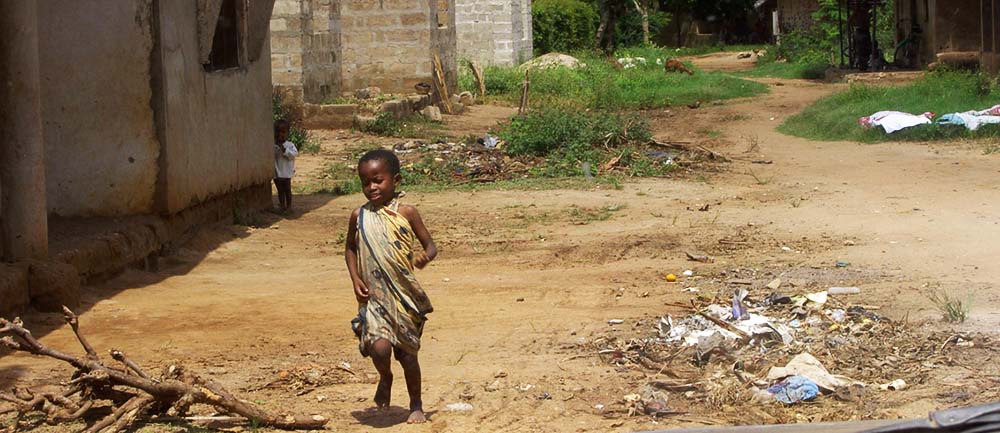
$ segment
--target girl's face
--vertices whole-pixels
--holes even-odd
[[[284,143],[287,139],[289,132],[289,128],[284,126],[280,126],[275,129],[275,143]]]
[[[380,206],[387,204],[395,197],[395,193],[396,185],[402,180],[401,175],[397,174],[394,175],[390,172],[386,163],[380,160],[370,160],[358,166],[358,172],[365,197],[375,205]]]

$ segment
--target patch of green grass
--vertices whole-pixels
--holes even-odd
[[[613,214],[625,208],[626,204],[615,204],[597,208],[585,207],[571,206],[567,213],[574,224],[584,225],[599,221],[605,221],[611,218]]]
[[[777,129],[783,133],[808,139],[834,141],[845,140],[869,143],[888,141],[924,141],[960,138],[1000,137],[1000,125],[985,125],[974,133],[959,126],[922,125],[887,135],[881,128],[863,129],[856,120],[882,110],[902,111],[917,114],[929,111],[941,115],[949,113],[983,109],[1000,103],[1000,92],[995,83],[984,75],[950,71],[937,71],[926,75],[918,81],[902,86],[892,87],[855,84],[849,89],[819,100],[799,114],[789,118]]]
[[[422,138],[427,139],[437,137],[442,135],[442,126],[440,122],[434,122],[420,115],[415,115],[402,119],[396,119],[392,113],[384,112],[379,114],[372,120],[361,123],[358,127],[359,130],[366,133],[380,136],[406,138]]]
[[[937,310],[942,314],[942,318],[945,322],[952,323],[964,323],[967,319],[971,308],[972,300],[972,296],[970,292],[964,300],[943,290],[937,289],[933,289],[928,291],[926,295]]]
[[[647,63],[620,69],[610,60],[591,52],[573,53],[585,66],[575,70],[564,68],[551,68],[532,71],[529,76],[531,108],[547,107],[607,110],[637,110],[687,104],[698,101],[710,101],[752,96],[767,92],[767,86],[719,72],[706,72],[697,70],[693,76],[679,73],[665,73],[662,66],[656,60],[677,57],[676,53],[669,49],[649,47],[619,50],[615,57],[644,57]],[[484,72],[487,101],[516,105],[520,99],[524,72],[514,67],[486,67]],[[459,81],[460,89],[476,92],[472,77],[465,70]]]

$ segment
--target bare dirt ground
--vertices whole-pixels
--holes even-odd
[[[682,107],[648,113],[660,139],[698,142],[733,159],[714,170],[684,171],[671,178],[628,181],[619,189],[601,187],[567,190],[412,193],[405,198],[419,208],[442,250],[438,260],[418,274],[437,307],[426,328],[422,352],[425,404],[432,422],[422,426],[405,426],[406,395],[400,370],[393,396],[395,409],[386,417],[370,414],[376,371],[360,355],[348,322],[357,313],[342,255],[347,218],[362,196],[296,196],[297,214],[285,220],[266,214],[257,228],[223,224],[204,228],[155,272],[131,271],[87,290],[80,320],[93,345],[103,350],[117,347],[151,370],[178,363],[215,378],[242,395],[265,406],[328,416],[331,430],[424,432],[507,431],[637,431],[688,425],[820,421],[923,416],[935,408],[997,400],[996,344],[1000,242],[1000,158],[983,154],[980,142],[868,144],[802,141],[773,131],[780,122],[838,86],[772,79],[772,94],[693,110]],[[732,362],[697,367],[681,356],[657,370],[597,354],[612,342],[651,335],[660,315],[685,316],[684,305],[697,296],[682,289],[699,285],[703,293],[728,293],[726,279],[750,279],[752,294],[766,295],[762,285],[774,277],[800,280],[804,292],[836,285],[857,285],[863,290],[849,302],[866,305],[902,327],[863,338],[849,349],[826,348],[820,335],[809,348],[831,371],[873,382],[900,377],[912,385],[903,391],[870,391],[860,399],[837,400],[830,396],[790,409],[747,399],[744,386],[730,379]],[[672,394],[668,406],[680,413],[655,419],[612,410],[649,380],[671,376],[697,375],[697,392]],[[0,387],[53,384],[68,375],[68,368],[45,359],[12,354],[0,358]],[[970,320],[959,326],[944,325],[923,293],[928,287],[974,296]],[[323,153],[300,158],[301,182],[360,138],[347,132],[324,133]],[[34,314],[27,321],[53,347],[76,349],[73,336],[56,315]],[[470,118],[449,118],[448,124],[464,136],[511,114],[508,108],[474,107]],[[714,256],[714,264],[687,261],[687,250],[699,250]],[[975,332],[971,345],[948,344],[950,335]],[[140,432],[191,431],[188,427],[151,425]],[[662,276],[688,269],[695,275],[669,284]],[[449,412],[445,406],[460,401],[474,405],[472,412]],[[789,357],[753,361],[764,366],[782,365]],[[851,262],[848,268],[834,268],[836,261]]]

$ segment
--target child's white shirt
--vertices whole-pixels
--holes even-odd
[[[298,154],[298,152],[294,144],[289,141],[285,141],[280,148],[276,147],[275,150],[275,176],[278,178],[289,178],[293,177],[295,170],[295,159]]]

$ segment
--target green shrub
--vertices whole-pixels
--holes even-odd
[[[541,109],[520,117],[515,117],[498,135],[507,142],[506,152],[512,156],[527,155],[543,156],[547,160],[533,169],[533,175],[551,177],[582,175],[582,163],[589,163],[593,174],[601,162],[605,161],[612,150],[631,143],[644,143],[652,137],[648,124],[637,116],[612,113],[594,113],[565,109]]]
[[[594,43],[596,30],[599,20],[599,16],[593,7],[579,0],[535,0],[532,5],[532,16],[533,46],[536,53],[541,54],[552,52],[564,52],[592,47]]]

